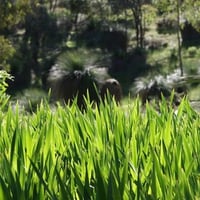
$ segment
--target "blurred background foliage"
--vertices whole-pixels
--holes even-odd
[[[165,76],[172,73],[176,69],[182,67],[185,75],[199,75],[199,62],[200,20],[200,2],[192,0],[175,1],[169,0],[56,0],[12,0],[4,1],[0,0],[0,67],[8,72],[14,77],[14,81],[8,81],[9,86],[8,91],[13,95],[22,90],[34,87],[40,90],[44,88],[50,71],[55,64],[62,69],[64,65],[65,70],[79,70],[95,68],[97,72],[101,68],[100,73],[96,72],[96,76],[112,77],[116,78],[121,83],[124,96],[129,95],[134,89],[135,80],[140,77],[146,78],[146,82],[150,83],[149,78],[153,80],[159,75]],[[198,81],[194,84],[186,83],[191,89],[198,86]],[[181,46],[177,44],[180,39]],[[177,35],[181,36],[179,40]],[[180,25],[180,29],[176,28]]]

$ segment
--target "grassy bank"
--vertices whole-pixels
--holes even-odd
[[[82,113],[75,104],[71,106],[58,106],[53,112],[47,103],[42,103],[31,116],[17,110],[13,111],[10,107],[0,113],[1,126],[0,130],[1,134],[0,145],[1,152],[0,161],[0,199],[99,199],[198,199],[200,195],[200,160],[199,153],[200,149],[199,130],[200,119],[198,114],[194,112],[186,100],[183,101],[176,112],[164,101],[160,104],[160,113],[151,106],[146,104],[146,111],[142,112],[139,101],[135,100],[125,109],[110,102],[97,108],[93,108],[88,104],[88,110]]]

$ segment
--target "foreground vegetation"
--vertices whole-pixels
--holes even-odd
[[[106,199],[200,199],[200,159],[199,155],[200,147],[199,132],[200,116],[190,106],[186,99],[182,101],[176,112],[164,99],[159,106],[159,112],[147,103],[144,112],[141,108],[139,100],[131,101],[126,108],[119,106],[113,101],[109,100],[95,108],[87,102],[87,107],[86,111],[80,111],[75,103],[70,106],[62,106],[58,104],[56,108],[52,110],[47,102],[41,102],[36,111],[31,115],[21,111],[16,106],[15,110],[10,106],[1,108],[0,117],[1,124],[0,131],[1,135],[0,144],[0,200],[17,199]],[[1,98],[1,103],[7,101],[7,97]],[[2,94],[7,85],[2,85]]]

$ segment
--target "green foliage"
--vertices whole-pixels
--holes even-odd
[[[146,4],[142,6],[143,18],[143,23],[145,28],[154,22],[155,22],[156,17],[157,9],[151,5],[148,5]]]
[[[163,15],[161,14],[168,12],[166,13],[171,13],[176,12],[176,8],[178,4],[178,1],[180,0],[152,0],[152,2],[154,5],[155,6],[156,6],[158,13],[158,14]],[[182,6],[184,3],[185,2],[181,1],[180,2],[181,8]]]
[[[177,0],[153,0],[153,4],[156,6],[159,13],[160,14],[166,13],[166,12],[171,14],[175,12],[178,4],[180,10],[182,14],[182,18],[192,24],[193,27],[196,28],[197,31],[200,31],[199,27],[200,21],[199,19],[200,17],[199,11],[200,7],[200,2],[195,0],[183,0],[185,1]]]
[[[189,58],[190,57],[194,57],[197,53],[197,49],[198,51],[197,47],[193,46],[189,47],[187,50]]]
[[[0,70],[0,110],[2,111],[7,105],[9,99],[9,95],[6,94],[6,90],[8,86],[7,82],[5,81],[9,80],[7,79],[12,80],[12,78],[6,71],[2,70]]]
[[[0,115],[1,125],[0,129],[1,133],[0,147],[1,151],[0,164],[0,197],[5,200],[18,199],[117,199],[198,199],[200,195],[199,165],[200,159],[198,152],[200,151],[199,132],[199,125],[200,119],[198,114],[192,110],[187,100],[183,100],[176,113],[164,99],[160,105],[160,114],[147,103],[146,111],[142,112],[139,101],[135,100],[127,109],[117,106],[115,102],[109,100],[104,104],[100,104],[98,108],[93,108],[87,101],[87,111],[81,112],[75,103],[71,106],[62,107],[58,105],[56,110],[52,111],[46,103],[41,103],[36,112],[29,116],[19,113],[18,108],[14,111],[10,108],[2,115]]]
[[[187,19],[193,26],[197,31],[200,31],[200,11],[199,13],[200,7],[200,3],[199,1],[191,0],[185,0],[183,8],[184,12],[184,14]]]
[[[168,14],[163,14],[162,17],[160,17],[157,23],[157,29],[158,33],[171,33],[171,34],[176,32],[177,26],[177,21],[175,13],[170,13]]]
[[[7,61],[11,58],[15,51],[14,45],[11,43],[11,39],[4,36],[7,31],[11,30],[14,26],[20,22],[22,22],[27,11],[28,13],[29,9],[29,0],[19,0],[13,1],[10,0],[6,1],[0,1],[0,32],[1,30],[0,37],[0,64],[2,69],[9,71],[9,67],[10,67]]]
[[[7,62],[9,58],[11,58],[15,51],[15,50],[10,41],[3,36],[0,36],[0,62],[1,68],[5,70],[9,70],[9,66]]]
[[[58,66],[62,67],[61,68],[71,72],[77,70],[81,70],[81,72],[84,68],[85,62],[85,57],[82,57],[78,52],[74,51],[72,52],[66,52],[62,54],[58,57],[57,62]]]
[[[14,25],[18,23],[22,20],[26,13],[29,9],[29,0],[19,0],[11,1],[13,0],[9,0],[5,1],[1,1],[0,6],[0,30],[5,28],[8,29],[12,27]]]
[[[21,111],[26,111],[28,113],[32,113],[36,111],[38,106],[41,102],[42,101],[48,97],[47,95],[48,95],[45,91],[41,89],[41,90],[37,88],[30,88],[20,91],[16,92],[15,95],[11,96],[10,101],[11,104],[15,109],[16,105],[16,101],[18,102],[17,107],[18,105]]]
[[[70,9],[72,13],[84,13],[88,11],[89,5],[89,1],[87,0],[70,0],[69,3]]]
[[[60,68],[69,72],[72,72],[78,70],[82,71],[88,67],[90,67],[96,65],[99,61],[100,58],[99,58],[98,54],[83,48],[79,48],[81,49],[74,49],[67,51],[63,53],[57,58],[57,62],[56,62]]]

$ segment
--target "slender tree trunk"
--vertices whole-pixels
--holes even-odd
[[[181,76],[183,76],[183,70],[182,55],[182,46],[181,42],[180,29],[181,29],[180,24],[180,8],[181,0],[177,0],[177,32],[178,48],[178,64],[181,72]]]
[[[143,23],[143,18],[142,14],[141,5],[139,7],[139,23],[140,37],[140,47],[143,48],[144,46],[144,29],[143,25],[142,21]]]
[[[135,9],[133,7],[132,11],[134,19],[136,32],[136,46],[139,47],[140,47],[140,33],[139,22],[139,18],[137,13]]]
[[[141,6],[140,2],[137,2],[134,8],[132,8],[132,11],[135,23],[136,35],[136,46],[140,48],[143,48],[144,46],[144,33],[143,22],[142,24],[143,20],[142,17],[143,19],[142,13]]]
[[[126,38],[128,38],[128,31],[127,18],[128,14],[127,16],[127,10],[125,8],[125,20],[126,18],[125,26],[125,30]],[[128,44],[127,43],[126,52],[127,53]]]

